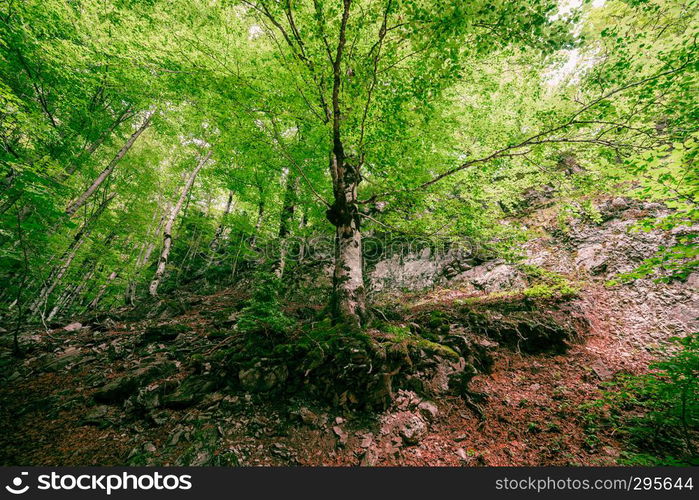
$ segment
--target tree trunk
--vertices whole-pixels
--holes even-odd
[[[287,237],[290,233],[294,215],[296,202],[296,192],[298,188],[298,177],[293,171],[289,170],[287,174],[286,183],[286,187],[283,205],[280,218],[280,223],[278,235],[280,249],[278,259],[274,266],[273,272],[278,278],[282,278],[286,262],[287,248]]]
[[[96,308],[103,296],[109,284],[115,279],[117,275],[117,271],[113,271],[102,285],[96,295],[88,305],[88,309],[92,310]]]
[[[339,321],[358,326],[365,320],[365,296],[363,276],[362,236],[360,230],[360,221],[357,203],[357,181],[350,179],[347,173],[352,171],[351,167],[346,166],[337,170],[344,179],[338,183],[337,193],[335,202],[327,214],[330,221],[336,227],[335,250],[335,261],[333,277],[333,294],[331,300],[331,306],[334,317]]]
[[[340,97],[342,70],[342,58],[346,43],[346,29],[350,12],[351,0],[342,0],[344,5],[335,57],[332,61],[333,81],[331,105],[332,131],[332,148],[329,165],[333,186],[334,201],[326,214],[329,221],[336,227],[335,252],[335,264],[333,276],[333,293],[331,299],[331,307],[335,320],[359,327],[365,319],[365,294],[363,280],[362,236],[360,230],[360,220],[357,202],[357,189],[361,179],[360,170],[361,163],[358,158],[354,164],[346,157],[341,130],[342,117]]]
[[[263,222],[265,207],[265,201],[261,196],[258,206],[258,213],[256,223],[254,228],[252,237],[250,241],[250,247],[254,249],[256,246],[257,238]]]
[[[86,144],[78,156],[71,164],[62,175],[59,176],[59,180],[63,181],[73,174],[75,172],[83,158],[90,157],[97,149],[114,131],[117,127],[131,116],[131,106],[129,105],[122,111],[106,130],[104,130],[98,138],[90,144]]]
[[[86,285],[92,277],[95,271],[94,266],[83,276],[82,280],[78,283],[68,287],[56,302],[46,319],[47,322],[51,321],[61,310],[68,310],[77,296],[82,292]]]
[[[171,248],[172,242],[172,229],[177,216],[182,207],[195,180],[198,173],[208,161],[211,155],[210,150],[199,162],[190,175],[175,206],[171,211],[165,225],[163,233],[163,246],[154,277],[150,284],[149,289],[150,295],[154,297],[157,296],[157,290],[163,276]]]
[[[219,242],[225,228],[226,217],[230,214],[232,208],[233,194],[234,192],[230,191],[225,209],[220,222],[218,226],[214,236],[209,246],[211,251],[211,257],[207,266],[208,268],[214,259],[214,257],[218,248]]]
[[[168,206],[158,222],[157,226],[151,228],[148,232],[145,240],[142,245],[141,250],[137,258],[131,275],[126,287],[125,294],[125,305],[135,305],[135,300],[137,288],[137,277],[142,267],[148,262],[156,244],[152,239],[159,233],[165,221],[167,215],[171,207]],[[154,214],[154,222],[157,218],[157,210]]]
[[[70,216],[76,213],[79,208],[82,207],[87,200],[110,175],[118,163],[130,149],[136,140],[149,125],[153,116],[154,112],[149,112],[140,127],[134,132],[112,160],[102,172],[97,177],[85,192],[84,192],[75,200],[68,205],[66,209],[66,214]]]
[[[113,193],[107,197],[92,215],[83,225],[74,236],[73,240],[62,256],[60,264],[53,268],[39,294],[37,298],[30,308],[32,314],[36,313],[45,302],[58,284],[74,259],[77,253],[92,229],[92,226],[105,210],[109,203],[114,197],[116,193]]]

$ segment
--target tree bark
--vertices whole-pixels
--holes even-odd
[[[107,166],[97,177],[89,187],[75,200],[70,203],[66,208],[66,214],[70,216],[74,215],[80,207],[82,207],[87,200],[111,174],[116,166],[133,145],[136,140],[149,125],[153,116],[154,112],[149,112],[141,125],[130,137]]]
[[[163,232],[163,246],[154,277],[149,286],[149,291],[151,296],[156,297],[158,288],[163,276],[168,259],[172,244],[172,229],[178,214],[182,207],[195,180],[198,173],[208,161],[212,155],[210,150],[199,162],[190,175],[175,206],[171,211],[165,225]]]
[[[257,238],[263,222],[265,207],[265,202],[263,198],[262,199],[262,193],[259,195],[261,196],[260,200],[258,204],[258,213],[256,223],[254,227],[253,233],[252,237],[250,241],[250,248],[256,248]]]
[[[102,285],[96,295],[88,305],[88,309],[92,310],[96,308],[103,296],[109,284],[115,279],[117,275],[117,271],[113,271]]]
[[[90,157],[97,149],[114,131],[117,127],[131,116],[131,106],[129,105],[124,109],[110,125],[107,129],[103,131],[97,139],[91,143],[86,145],[75,160],[71,164],[67,170],[59,177],[59,180],[64,180],[70,176],[75,172],[83,158]]]
[[[230,213],[232,208],[233,194],[230,190],[227,202],[226,207],[222,215],[222,217],[214,236],[209,246],[211,250],[213,257],[218,247],[219,241],[222,235],[225,228],[225,224],[226,218]]]
[[[133,271],[127,283],[125,294],[125,304],[134,306],[137,288],[137,283],[136,279],[142,267],[148,262],[156,244],[152,239],[159,233],[165,221],[166,217],[171,208],[168,206],[161,217],[157,225],[149,229],[145,240],[142,244],[141,249],[134,265]],[[157,210],[154,214],[153,221],[157,220]]]
[[[59,298],[54,305],[54,306],[46,318],[47,322],[51,321],[61,310],[66,310],[70,307],[77,296],[82,292],[86,285],[92,277],[95,271],[93,266],[82,278],[80,282],[68,287]]]
[[[273,271],[275,275],[280,279],[283,275],[286,263],[287,247],[287,237],[291,231],[291,226],[294,216],[296,201],[296,194],[298,187],[298,176],[291,170],[289,170],[286,179],[286,185],[283,205],[280,217],[280,223],[278,235],[279,245],[279,256],[274,266]]]
[[[87,221],[81,227],[75,235],[71,243],[62,256],[60,264],[53,268],[39,294],[37,298],[30,308],[32,314],[36,313],[39,309],[46,301],[55,288],[59,283],[75,257],[78,251],[91,231],[94,224],[104,211],[116,193],[113,193],[106,197],[102,203]]]
[[[327,212],[328,219],[336,227],[335,248],[335,261],[333,277],[333,294],[331,300],[331,308],[334,316],[337,320],[358,326],[365,320],[366,313],[365,306],[365,294],[363,276],[362,237],[360,229],[360,220],[357,202],[357,191],[358,181],[354,177],[354,169],[348,165],[336,168],[342,180],[337,182],[335,201],[333,205]]]
[[[226,219],[231,211],[233,203],[233,192],[230,190],[225,210],[214,236],[209,246],[209,258],[203,272],[205,273],[212,265],[215,260],[220,240],[224,232]]]
[[[342,68],[342,58],[346,43],[346,29],[350,13],[351,0],[343,0],[344,6],[335,56],[333,60],[332,117],[332,137],[333,141],[330,162],[330,171],[333,184],[334,203],[326,213],[329,221],[336,227],[335,250],[335,263],[333,277],[333,293],[331,299],[331,309],[336,320],[359,327],[365,319],[365,294],[363,280],[362,236],[360,230],[360,220],[357,199],[357,190],[361,178],[359,161],[353,164],[346,157],[341,130],[342,121],[340,99]]]

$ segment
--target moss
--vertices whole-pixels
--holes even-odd
[[[431,312],[427,324],[428,328],[439,331],[441,333],[448,333],[450,324],[447,314],[443,311],[436,310]]]
[[[538,284],[528,288],[523,291],[524,296],[528,298],[547,298],[560,297],[564,298],[576,296],[578,292],[578,289],[574,288],[567,283],[563,283],[559,285]]]
[[[451,359],[458,360],[460,356],[456,351],[449,347],[412,332],[408,326],[388,325],[383,329],[383,333],[388,334],[388,340],[393,343],[399,343],[408,345],[413,345],[428,352],[440,355]]]

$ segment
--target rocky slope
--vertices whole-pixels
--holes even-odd
[[[563,234],[545,209],[532,213],[528,221],[542,235],[526,245],[527,258],[520,264],[421,254],[378,262],[371,277],[375,289],[422,288],[425,283],[441,283],[432,290],[406,293],[377,302],[376,313],[386,321],[368,333],[365,343],[345,343],[331,357],[314,337],[300,355],[271,355],[249,361],[229,354],[244,352],[242,340],[232,332],[247,294],[241,290],[226,290],[210,296],[185,295],[149,306],[147,313],[123,309],[53,329],[24,331],[21,342],[28,355],[22,360],[12,359],[7,345],[0,352],[3,381],[0,391],[0,464],[116,465],[120,464],[273,465],[587,465],[616,463],[624,447],[612,433],[591,432],[583,404],[599,397],[601,384],[620,372],[642,372],[669,336],[698,331],[697,274],[682,282],[662,284],[644,280],[608,288],[604,283],[618,272],[630,270],[659,246],[671,244],[673,234],[629,232],[634,221],[664,208],[616,199],[600,203],[601,222],[578,222]],[[300,314],[300,308],[290,304],[288,314]]]

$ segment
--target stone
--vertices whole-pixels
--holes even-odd
[[[367,449],[364,453],[360,462],[360,466],[365,467],[371,467],[376,465],[378,461],[379,457],[378,450],[374,447],[372,447]]]
[[[458,448],[456,451],[456,455],[458,456],[461,461],[467,464],[472,462],[474,459],[474,457],[468,455],[468,453],[462,448]]]
[[[439,411],[435,404],[428,401],[423,401],[418,404],[418,409],[421,415],[427,419],[428,421],[432,422],[438,417]]]
[[[407,412],[406,411],[400,419],[397,430],[399,435],[407,445],[414,445],[419,443],[426,435],[428,431],[428,427],[425,421],[418,415]]]
[[[71,332],[79,330],[84,326],[79,322],[74,322],[69,324],[64,327],[63,328],[64,331]]]
[[[253,392],[267,392],[277,387],[286,381],[289,375],[287,365],[265,366],[262,361],[250,368],[239,370],[238,374],[240,383],[244,389]]]
[[[594,363],[591,367],[596,376],[602,381],[608,381],[612,379],[614,372],[601,361],[599,360]]]
[[[373,443],[373,438],[371,434],[365,436],[364,437],[361,442],[360,445],[361,448],[366,448],[370,447]]]
[[[174,393],[168,395],[163,398],[163,406],[169,408],[177,409],[186,408],[194,405],[203,400],[205,396],[218,388],[218,382],[210,376],[206,375],[192,375],[182,382]]]
[[[93,396],[96,401],[107,403],[117,403],[123,401],[140,388],[157,378],[170,375],[176,371],[176,364],[167,361],[150,364],[124,376],[114,379],[95,392]]]
[[[109,426],[113,423],[109,417],[110,411],[110,407],[105,405],[101,405],[96,407],[86,414],[81,421],[85,425],[92,425],[104,428]]]
[[[318,420],[318,416],[313,412],[309,409],[305,407],[301,407],[298,413],[301,420],[305,425],[313,426],[317,425]]]
[[[56,372],[62,370],[72,363],[78,360],[81,354],[80,350],[74,347],[70,347],[61,353],[54,355],[47,355],[41,358],[40,357],[39,369],[40,371],[51,372]]]
[[[174,340],[181,334],[190,331],[190,328],[184,325],[174,324],[161,324],[146,328],[141,338],[143,343],[164,342],[168,342]]]
[[[465,281],[470,283],[477,289],[488,293],[506,290],[526,288],[527,284],[524,274],[515,266],[497,260],[491,261],[475,267],[455,277],[455,281]]]
[[[348,439],[348,435],[342,428],[338,426],[334,426],[332,429],[335,435],[337,436],[338,440],[338,444],[342,447],[346,445]]]

